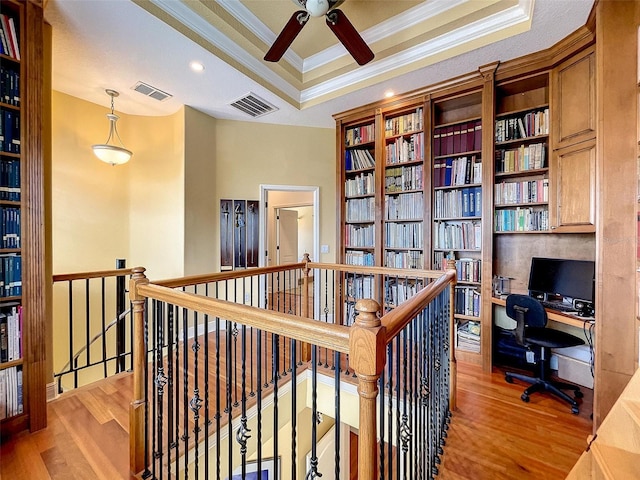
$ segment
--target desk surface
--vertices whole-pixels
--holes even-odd
[[[594,322],[594,317],[581,317],[577,315],[574,315],[545,308],[547,312],[548,319],[554,321],[565,324],[580,328],[584,328],[585,322],[590,323]],[[492,303],[496,305],[506,306],[506,299],[496,298],[498,297],[492,297]]]

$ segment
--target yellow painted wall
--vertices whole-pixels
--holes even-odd
[[[134,155],[128,165],[130,170],[130,202],[128,206],[130,258],[128,265],[144,266],[147,270],[147,276],[153,280],[178,277],[184,275],[185,151],[184,108],[173,115],[165,117],[128,116],[126,133],[128,140],[125,144],[134,151]]]
[[[335,208],[335,130],[304,127],[296,127],[222,120],[216,120],[216,179],[217,203],[222,198],[251,199],[259,199],[260,185],[299,185],[320,187],[320,244],[326,244],[331,246],[329,254],[321,255],[320,262],[332,262],[334,258],[336,233]],[[215,247],[219,252],[219,236],[215,240]],[[216,223],[220,220],[217,214]]]
[[[115,258],[129,258],[129,184],[131,165],[113,167],[98,160],[92,153],[91,144],[106,142],[109,124],[106,115],[108,109],[53,90],[52,95],[52,209],[53,273],[63,273],[115,268]],[[130,138],[126,133],[120,132],[124,142]],[[124,115],[120,122],[124,125],[129,120]]]

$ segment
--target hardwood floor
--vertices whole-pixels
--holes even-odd
[[[533,395],[528,405],[519,400],[524,385],[507,384],[499,368],[490,374],[483,373],[480,368],[460,363],[458,367],[458,409],[453,415],[439,477],[443,479],[560,479],[565,477],[586,446],[586,438],[591,432],[592,391],[586,390],[579,415],[571,415],[569,406],[544,394]],[[131,375],[121,374],[107,380],[67,393],[48,404],[48,428],[33,434],[24,432],[13,437],[0,446],[0,478],[8,480],[71,479],[128,479],[128,403],[131,393]]]

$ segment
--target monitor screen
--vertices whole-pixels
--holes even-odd
[[[594,302],[595,272],[595,262],[584,260],[557,259],[532,257],[528,288],[531,295],[540,296],[540,294],[567,297],[573,299],[579,299]]]

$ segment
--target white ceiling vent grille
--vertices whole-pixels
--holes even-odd
[[[262,116],[277,110],[279,109],[275,106],[251,92],[230,104],[232,106],[247,114],[254,118]]]
[[[162,101],[172,97],[172,95],[163,91],[143,82],[139,82],[132,88],[136,91],[159,101]]]

